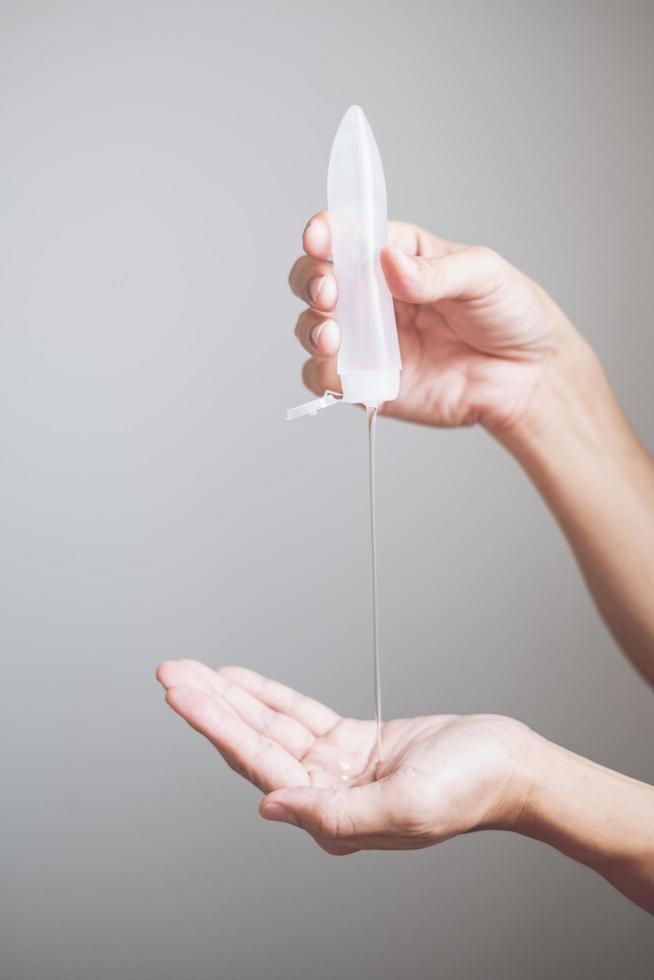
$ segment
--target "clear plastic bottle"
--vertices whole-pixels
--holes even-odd
[[[341,341],[337,364],[345,402],[360,403],[371,408],[398,397],[401,363],[393,303],[380,263],[380,252],[387,238],[387,208],[385,180],[380,154],[373,134],[362,108],[352,105],[344,115],[333,141],[328,170],[328,202],[332,239],[332,255],[338,295],[335,317],[340,327]],[[294,418],[304,414],[313,414],[336,401],[329,392],[324,397],[289,410],[286,418]]]
[[[373,407],[398,395],[401,364],[393,302],[380,265],[379,254],[387,238],[387,205],[385,181],[380,154],[373,134],[362,108],[352,105],[344,115],[333,142],[328,169],[328,204],[331,226],[334,270],[338,288],[338,301],[335,315],[341,331],[341,347],[338,355],[337,370],[342,382],[344,400]]]

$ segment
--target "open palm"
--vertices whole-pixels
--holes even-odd
[[[394,300],[403,367],[399,397],[383,406],[382,414],[438,426],[457,426],[481,422],[491,427],[504,427],[526,409],[532,393],[551,357],[575,339],[574,331],[558,307],[542,288],[490,249],[457,245],[407,223],[389,222],[388,230],[389,247],[381,251],[382,266]],[[331,244],[328,215],[324,211],[313,218],[304,233],[303,242],[306,254],[295,263],[290,276],[292,290],[309,304],[298,320],[295,333],[313,358],[305,364],[303,375],[308,388],[317,393],[340,387],[335,362],[341,335],[332,314],[338,317],[336,284],[330,260]]]
[[[211,741],[231,767],[267,794],[261,804],[262,816],[302,826],[329,853],[343,854],[366,848],[420,848],[474,828],[505,824],[521,792],[520,761],[531,732],[513,719],[490,715],[421,717],[387,722],[382,729],[382,762],[376,759],[376,723],[342,718],[326,706],[243,667],[226,667],[214,670],[194,660],[168,661],[158,669],[158,678],[167,691],[167,701],[187,722]]]

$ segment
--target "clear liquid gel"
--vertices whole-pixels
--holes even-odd
[[[381,687],[378,618],[376,530],[375,458],[375,444],[377,412],[377,408],[367,407],[368,432],[369,494],[371,549],[372,612],[373,639],[374,679],[374,689],[376,732],[376,758],[374,762],[378,763],[382,761],[381,742],[382,709],[381,704]]]

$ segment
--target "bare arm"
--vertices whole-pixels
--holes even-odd
[[[527,767],[529,788],[514,826],[517,831],[554,847],[569,857],[593,869],[634,902],[654,914],[654,787],[606,768],[536,736],[530,746],[532,755]]]
[[[529,474],[556,517],[574,551],[583,574],[599,610],[618,643],[649,682],[654,684],[654,461],[634,434],[614,397],[599,362],[588,346],[580,338],[572,348],[557,355],[556,369],[544,372],[527,411],[514,426],[496,433]]]

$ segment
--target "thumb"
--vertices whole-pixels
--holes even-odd
[[[387,826],[390,816],[384,779],[364,785],[336,790],[306,787],[295,789],[276,790],[265,797],[260,804],[261,815],[266,819],[287,822],[301,827],[319,840],[343,840],[369,834],[382,833]]]
[[[491,249],[481,246],[467,246],[456,252],[432,258],[408,255],[393,247],[387,246],[381,252],[381,263],[390,291],[395,298],[412,303],[429,303],[446,299],[459,300],[479,299],[489,294],[500,282],[505,264],[504,260]]]

